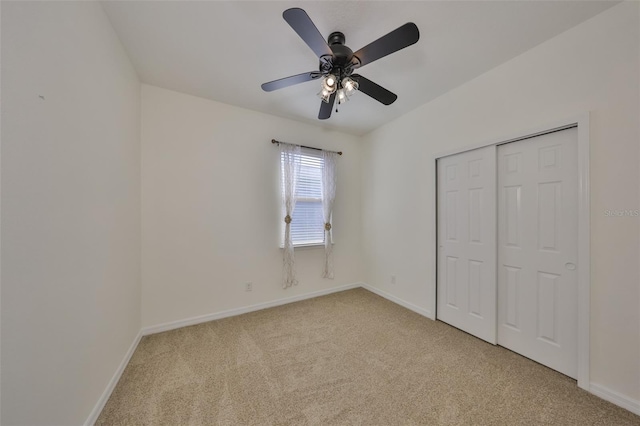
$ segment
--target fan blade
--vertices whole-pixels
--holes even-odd
[[[360,49],[353,54],[361,61],[359,66],[363,66],[390,54],[416,43],[419,39],[419,32],[417,26],[413,23],[407,23]]]
[[[286,21],[302,39],[314,52],[319,57],[326,55],[333,55],[332,51],[325,40],[307,14],[302,8],[291,8],[283,11],[283,17]]]
[[[320,73],[313,71],[287,77],[269,82],[262,84],[261,86],[263,90],[268,92],[280,89],[301,83],[306,82],[319,77]]]
[[[318,117],[321,120],[328,119],[331,115],[336,95],[336,91],[330,96],[328,104],[327,102],[321,101],[321,105]]]
[[[389,105],[393,103],[397,99],[397,95],[382,87],[368,79],[360,75],[354,74],[351,77],[359,83],[358,91],[362,92],[385,105]]]

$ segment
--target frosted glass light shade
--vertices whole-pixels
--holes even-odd
[[[345,89],[339,89],[336,97],[338,104],[342,104],[348,101],[348,97],[347,93]]]
[[[323,88],[319,91],[317,95],[321,100],[327,103],[328,103],[330,98],[331,94],[330,92]]]
[[[331,93],[336,92],[335,91],[337,87],[337,79],[333,74],[329,74],[323,79],[322,84],[322,88],[327,91],[331,94]]]
[[[354,80],[349,77],[345,77],[342,81],[342,86],[346,91],[347,96],[350,96],[357,91],[359,86],[358,82]]]

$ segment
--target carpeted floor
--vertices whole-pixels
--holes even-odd
[[[574,380],[500,347],[493,346],[445,324],[429,320],[362,289],[356,289],[305,301],[145,337],[141,342],[98,420],[97,425],[475,425],[640,425],[640,417],[580,390]]]

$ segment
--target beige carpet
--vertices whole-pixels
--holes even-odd
[[[279,307],[145,337],[142,341],[98,420],[97,425],[487,425],[640,425],[640,417],[578,389],[574,380],[502,348],[488,344],[443,323],[429,320],[362,289],[357,289]]]

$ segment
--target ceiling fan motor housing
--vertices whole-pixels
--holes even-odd
[[[320,71],[330,72],[344,76],[347,76],[351,74],[353,70],[353,59],[354,61],[353,51],[345,45],[345,37],[343,33],[339,32],[332,32],[327,40],[330,48],[333,54],[332,56],[327,55],[322,57],[320,63]]]

